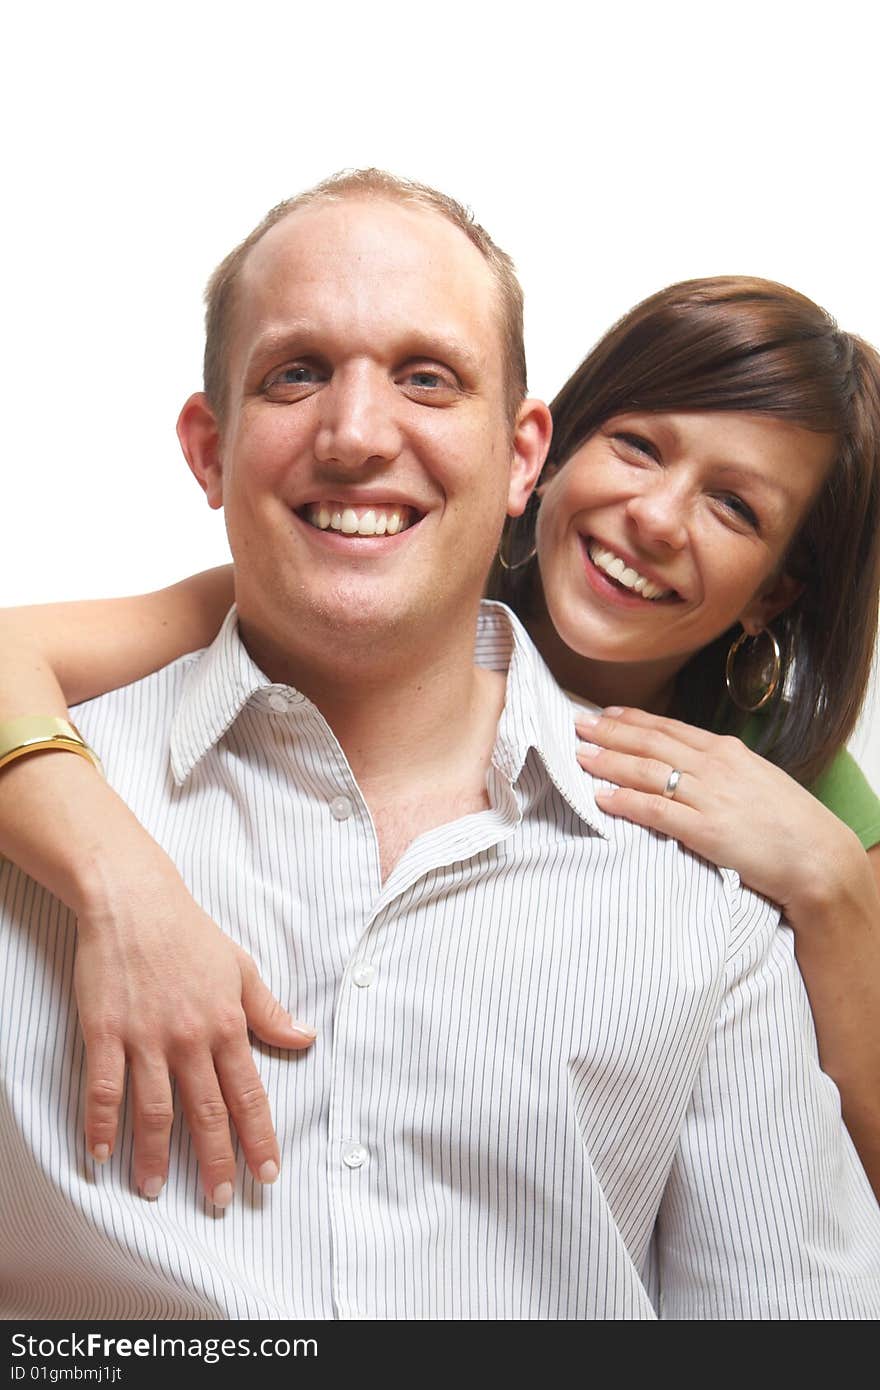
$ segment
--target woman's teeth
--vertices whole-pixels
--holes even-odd
[[[592,562],[597,568],[624,587],[649,600],[666,597],[675,591],[669,589],[663,589],[625,564],[623,560],[612,552],[601,547],[595,541],[588,544],[588,553]]]
[[[411,509],[398,507],[357,509],[350,507],[338,507],[332,504],[311,504],[305,510],[306,521],[317,528],[324,530],[331,529],[346,535],[375,536],[394,535],[412,525]]]

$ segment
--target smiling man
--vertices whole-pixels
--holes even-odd
[[[456,224],[419,202],[352,196],[304,204],[264,231],[236,270],[226,371],[215,391],[190,398],[178,422],[183,449],[212,506],[224,508],[236,566],[235,591],[239,630],[251,657],[274,681],[292,686],[313,700],[343,746],[376,827],[383,878],[416,835],[462,813],[487,808],[486,775],[504,695],[503,677],[473,663],[474,634],[480,599],[505,515],[522,513],[546,452],[550,427],[547,408],[509,387],[501,282],[484,254]]]
[[[505,515],[522,512],[549,442],[547,408],[525,397],[520,298],[508,261],[453,203],[430,190],[370,171],[334,180],[276,211],[220,268],[210,286],[205,390],[186,402],[178,427],[185,454],[211,505],[224,507],[235,564],[236,604],[212,647],[77,710],[79,729],[104,758],[110,779],[175,860],[196,898],[254,958],[273,992],[318,1026],[316,1045],[295,1058],[267,1048],[255,1060],[285,1141],[280,1173],[270,1144],[251,1134],[245,1104],[235,1114],[249,1170],[239,1202],[223,1173],[225,1106],[247,1069],[177,1077],[212,1205],[202,1200],[186,1133],[175,1126],[169,1183],[155,1204],[131,1193],[124,1144],[96,1177],[78,1168],[75,1089],[84,1057],[72,1026],[71,914],[10,864],[0,869],[0,921],[10,956],[0,1006],[8,1043],[0,1063],[0,1159],[6,1316],[324,1318],[877,1317],[877,1208],[842,1127],[836,1093],[817,1065],[808,1004],[774,909],[671,841],[603,814],[576,762],[571,707],[514,619],[479,598]],[[168,1077],[134,1053],[135,1114],[167,1145]],[[135,1178],[145,1196],[158,1194],[145,1149],[135,1153]]]

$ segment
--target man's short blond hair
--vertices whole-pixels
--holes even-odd
[[[235,311],[238,279],[249,252],[272,227],[298,209],[316,203],[358,197],[381,198],[422,207],[440,215],[460,229],[484,257],[496,281],[499,295],[500,321],[504,365],[505,405],[511,426],[527,390],[523,327],[523,295],[511,257],[499,248],[467,207],[432,187],[373,168],[339,172],[271,209],[255,229],[224,259],[211,276],[205,291],[206,315],[206,337],[204,359],[204,391],[222,426],[227,406],[229,348]]]

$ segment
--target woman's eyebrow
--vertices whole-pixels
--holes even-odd
[[[788,498],[791,494],[784,480],[767,476],[761,469],[750,464],[734,460],[720,460],[716,466],[718,475],[723,478],[728,478],[735,482],[745,483],[774,493],[784,498]]]

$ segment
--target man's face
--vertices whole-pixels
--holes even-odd
[[[266,664],[294,645],[306,653],[329,638],[365,653],[376,643],[466,624],[479,598],[506,512],[518,513],[525,505],[539,455],[519,447],[522,429],[506,419],[497,285],[483,257],[460,230],[431,211],[379,199],[347,200],[301,208],[269,231],[249,254],[238,284],[228,373],[228,408],[222,430],[195,464],[183,412],[180,437],[213,506],[223,504],[236,568],[236,596],[243,628]]]

